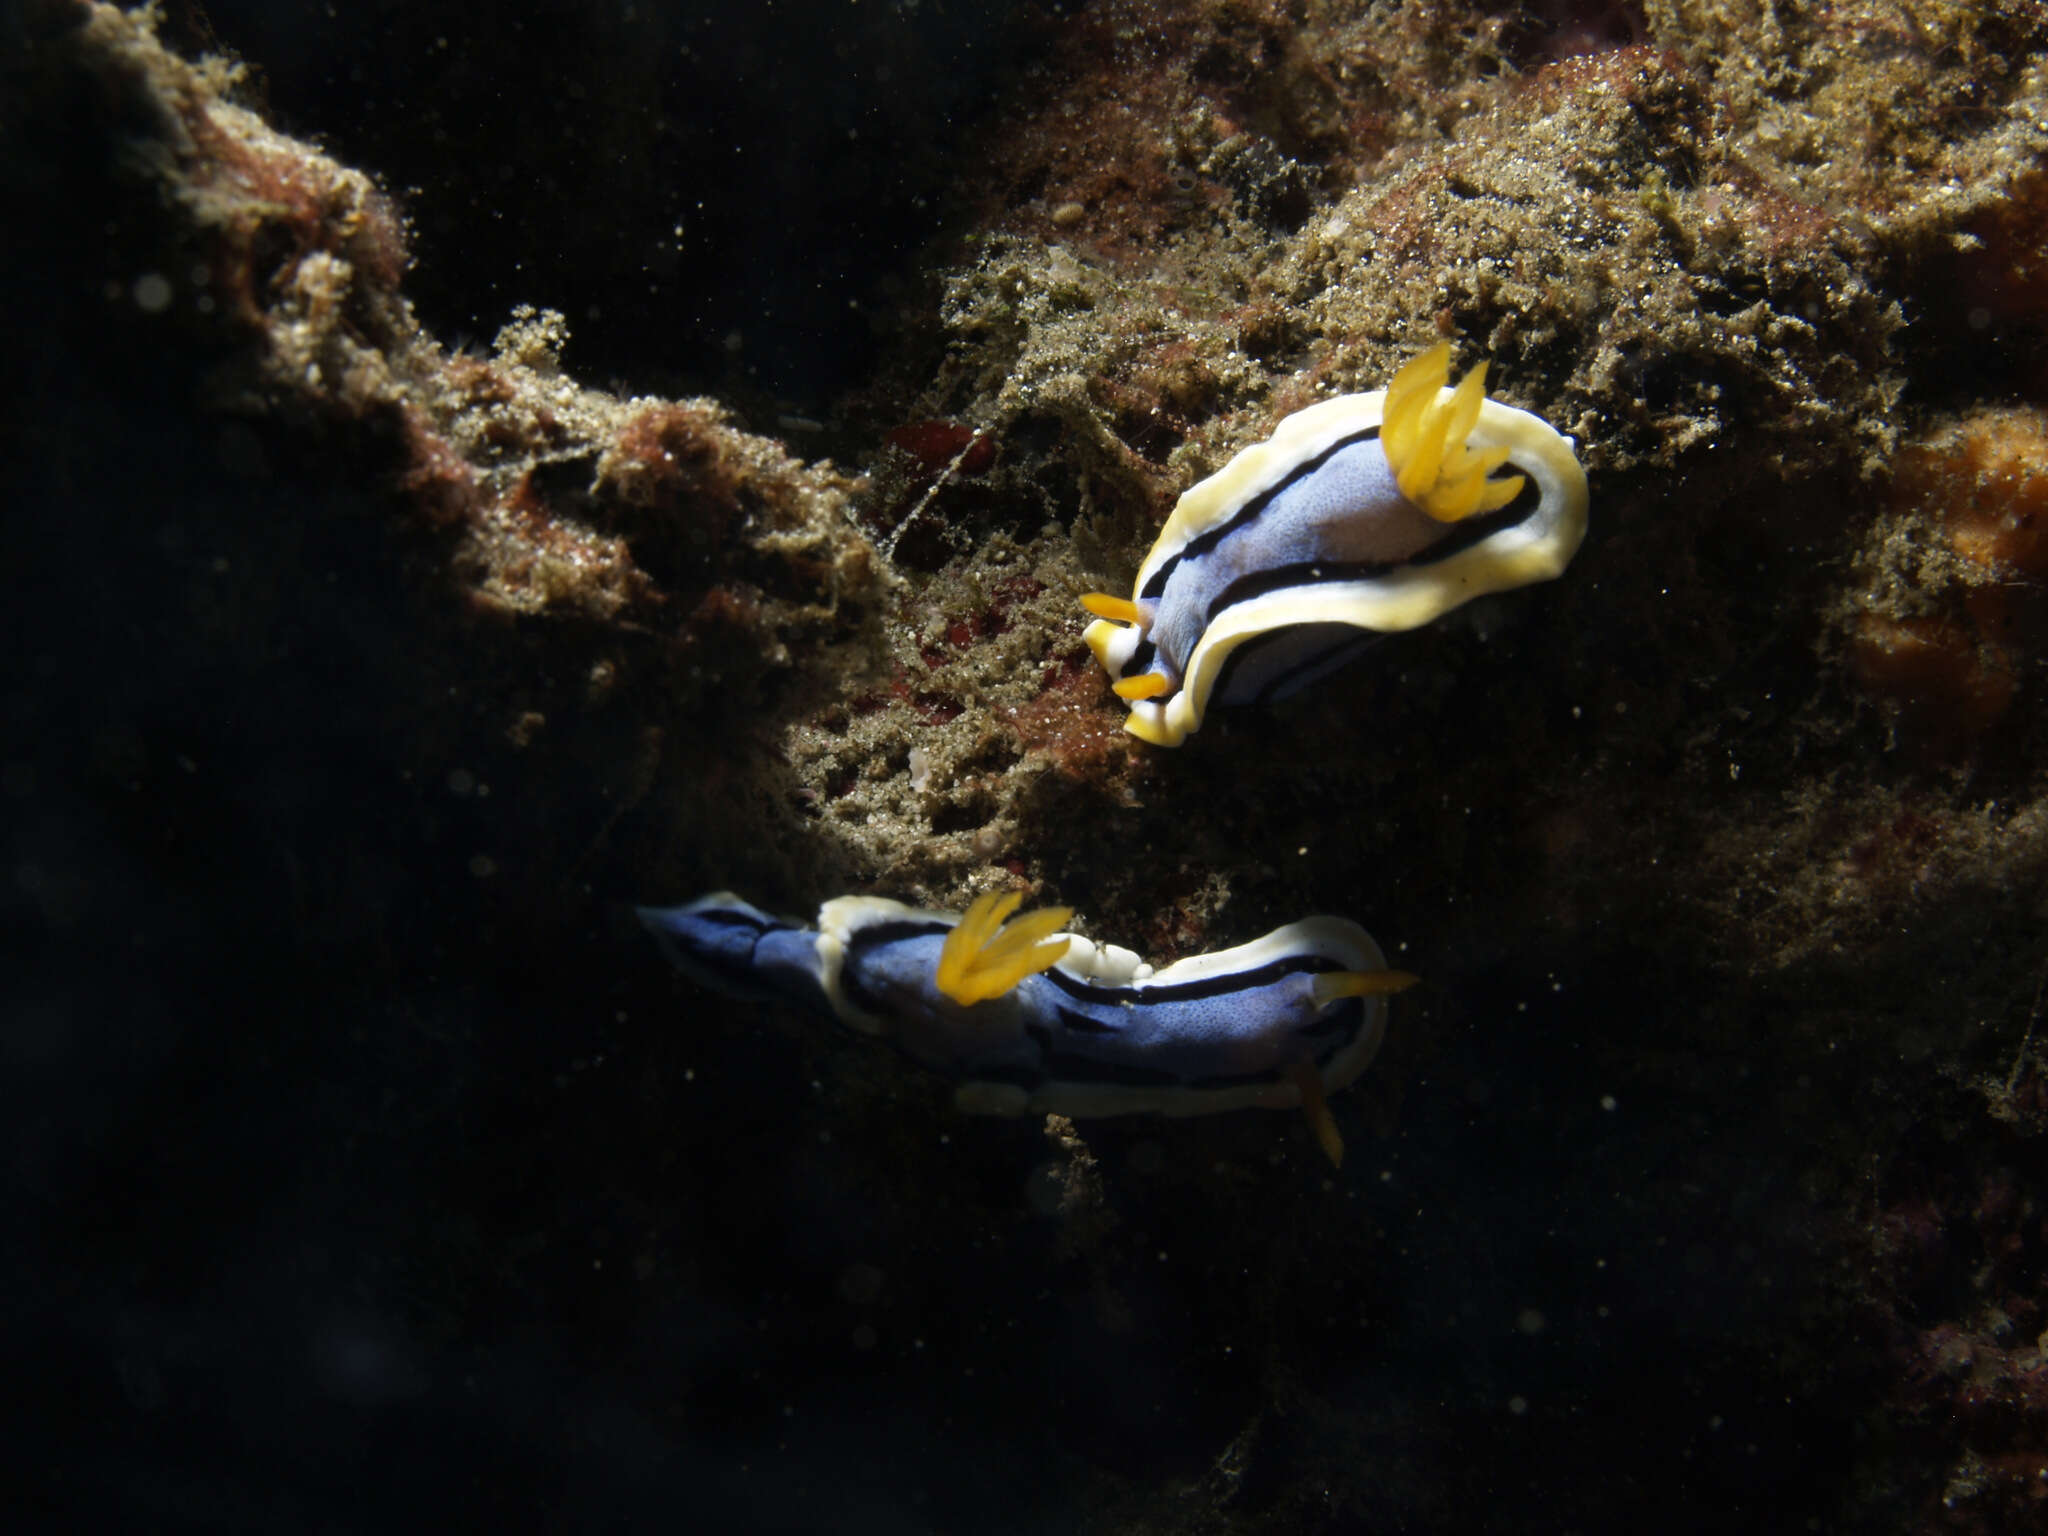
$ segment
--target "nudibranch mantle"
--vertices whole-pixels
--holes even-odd
[[[766,913],[722,891],[673,908],[639,908],[640,917],[678,968],[729,996],[785,999],[833,1016],[959,1082],[954,1101],[965,1112],[1004,1115],[1051,1113],[1080,1117],[1146,1112],[1188,1116],[1248,1107],[1307,1108],[1322,1144],[1335,1161],[1342,1150],[1322,1097],[1349,1084],[1369,1065],[1385,1033],[1388,994],[1414,982],[1408,973],[1389,970],[1378,946],[1358,924],[1332,916],[1308,917],[1234,948],[1187,958],[1156,970],[1131,950],[1069,933],[1026,936],[1043,962],[997,996],[963,1004],[939,986],[940,964],[956,930],[990,917],[986,899],[964,914],[919,909],[878,897],[842,897],[823,903],[813,929]]]
[[[1589,489],[1572,440],[1532,414],[1483,397],[1484,363],[1454,389],[1447,387],[1449,348],[1441,344],[1405,365],[1386,390],[1325,400],[1286,417],[1270,438],[1247,449],[1182,495],[1137,574],[1130,600],[1091,595],[1084,604],[1099,616],[1083,636],[1130,706],[1126,729],[1156,746],[1178,746],[1199,725],[1211,700],[1228,705],[1278,699],[1318,681],[1384,634],[1413,629],[1476,597],[1556,577],[1576,554],[1586,530]]]

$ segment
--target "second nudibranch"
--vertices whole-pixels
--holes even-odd
[[[1576,552],[1586,530],[1588,489],[1572,440],[1535,416],[1484,397],[1485,363],[1449,389],[1449,346],[1440,343],[1400,368],[1386,390],[1330,399],[1287,416],[1270,439],[1245,450],[1181,497],[1138,573],[1130,599],[1092,593],[1081,601],[1097,618],[1084,637],[1130,709],[1125,728],[1150,743],[1175,747],[1199,726],[1209,703],[1238,704],[1278,699],[1320,680],[1383,634],[1417,628],[1472,598],[1559,576]]]
[[[1080,1117],[1142,1112],[1188,1115],[1251,1107],[1304,1108],[1324,1153],[1341,1164],[1343,1145],[1325,1100],[1365,1070],[1385,1034],[1388,995],[1415,983],[1414,975],[1388,969],[1380,948],[1358,924],[1328,915],[1305,918],[1243,945],[1154,969],[1129,950],[1061,931],[1072,910],[1051,907],[1010,920],[1020,896],[982,896],[963,914],[915,909],[880,897],[842,897],[823,904],[814,929],[766,913],[723,891],[677,907],[638,911],[677,967],[726,994],[792,1000],[894,1044],[909,1056],[959,1081],[954,1102],[967,1112],[1008,1115],[1038,1112]]]

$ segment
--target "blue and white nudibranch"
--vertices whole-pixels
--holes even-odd
[[[1485,398],[1483,362],[1451,390],[1448,343],[1440,343],[1399,369],[1386,390],[1323,401],[1286,417],[1270,439],[1245,450],[1182,496],[1139,571],[1130,600],[1090,593],[1082,603],[1096,617],[1084,637],[1130,707],[1125,728],[1149,743],[1176,747],[1200,724],[1209,703],[1238,704],[1281,698],[1323,678],[1383,634],[1416,628],[1475,597],[1559,576],[1576,552],[1586,530],[1588,489],[1572,440],[1534,415]]]
[[[639,917],[682,971],[731,996],[791,1000],[891,1042],[908,1056],[959,1081],[954,1102],[966,1112],[1007,1115],[1035,1112],[1081,1117],[1143,1112],[1185,1116],[1248,1107],[1305,1108],[1323,1151],[1340,1164],[1343,1145],[1324,1099],[1364,1071],[1385,1034],[1388,995],[1415,983],[1414,975],[1389,969],[1375,941],[1354,922],[1330,916],[1307,917],[1243,945],[1154,969],[1129,950],[1060,931],[1072,909],[1048,908],[1011,920],[1019,894],[979,897],[966,914],[921,910],[875,897],[842,897],[823,904],[814,929],[776,918],[722,891],[674,908],[639,908]]]

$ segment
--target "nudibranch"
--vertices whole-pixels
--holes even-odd
[[[1240,946],[1153,969],[1130,950],[1060,931],[1072,910],[1051,907],[1010,920],[1020,896],[983,896],[964,914],[916,909],[891,900],[856,896],[826,901],[813,928],[768,914],[723,891],[674,908],[639,908],[641,919],[681,971],[730,996],[789,1000],[886,1040],[917,1061],[957,1081],[955,1104],[965,1112],[1014,1116],[1034,1112],[1080,1117],[1145,1112],[1184,1116],[1250,1107],[1304,1108],[1324,1153],[1341,1164],[1342,1142],[1324,1098],[1357,1078],[1375,1055],[1385,1031],[1388,995],[1416,982],[1409,973],[1389,969],[1374,940],[1354,922],[1330,916],[1308,917]]]
[[[1090,593],[1082,604],[1097,617],[1083,636],[1130,707],[1125,728],[1147,742],[1175,747],[1200,725],[1207,705],[1262,702],[1286,696],[1323,678],[1384,634],[1417,628],[1470,599],[1561,575],[1586,533],[1588,490],[1572,439],[1532,414],[1486,399],[1484,362],[1449,389],[1449,345],[1441,342],[1399,369],[1386,390],[1334,398],[1289,415],[1268,440],[1245,450],[1181,497],[1138,573],[1130,599]]]

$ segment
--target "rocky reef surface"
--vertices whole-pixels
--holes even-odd
[[[2048,16],[2036,4],[1126,0],[974,12],[798,7],[816,89],[762,35],[620,6],[520,9],[488,38],[431,4],[394,30],[34,0],[0,19],[0,151],[16,653],[8,690],[12,1362],[41,1408],[14,1450],[41,1518],[221,1528],[557,1510],[565,1522],[849,1530],[2030,1529],[2048,1506],[2048,716]],[[1337,1105],[1353,1155],[1333,1174],[1296,1116],[1027,1123],[960,1119],[941,1084],[862,1040],[704,995],[668,974],[629,911],[722,885],[790,913],[854,890],[946,907],[1015,887],[1160,960],[1238,941],[1311,911],[1356,917],[1425,985],[1399,999],[1382,1062]],[[1079,593],[1124,588],[1177,494],[1303,404],[1384,379],[1439,338],[1582,445],[1593,531],[1562,581],[1473,604],[1271,712],[1220,711],[1178,752],[1138,745],[1080,639]]]

